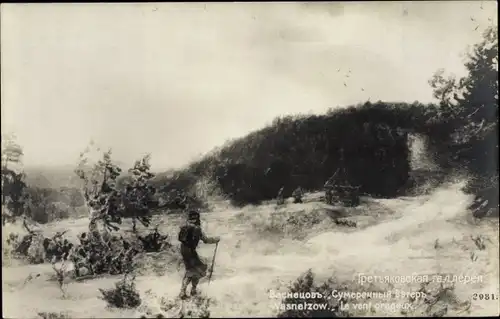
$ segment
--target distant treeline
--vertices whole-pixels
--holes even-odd
[[[62,187],[58,188],[34,186],[25,182],[25,173],[18,173],[3,166],[2,171],[3,186],[2,193],[2,205],[9,209],[12,216],[18,216],[23,215],[32,219],[40,223],[46,223],[58,219],[62,219],[78,215],[78,209],[85,204],[84,199],[79,188],[71,187]],[[7,215],[3,215],[3,222],[6,222]]]
[[[40,223],[46,223],[56,219],[62,219],[78,215],[78,209],[82,207],[85,203],[82,195],[80,189],[71,187],[62,187],[58,189],[48,188],[44,188],[27,185],[25,191],[27,196],[24,202],[25,208],[25,214],[34,220]]]

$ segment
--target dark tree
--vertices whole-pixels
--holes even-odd
[[[25,178],[24,173],[17,173],[8,169],[4,169],[2,173],[2,177],[4,178],[4,182],[2,192],[5,197],[4,203],[11,212],[13,218],[18,217],[24,214],[24,208],[27,197],[25,190],[27,186],[24,180]]]
[[[2,187],[2,205],[5,205],[10,211],[12,215],[11,219],[23,215],[24,200],[26,199],[24,190],[26,189],[25,176],[23,172],[19,172],[19,167],[23,153],[23,149],[15,142],[15,135],[11,134],[6,134],[2,136],[2,175],[1,179]],[[2,218],[2,223],[5,224],[7,216],[3,215]],[[1,214],[4,214],[3,209]]]
[[[476,195],[476,200],[472,207],[478,206],[485,209],[479,215],[484,215],[490,209],[495,209],[498,213],[498,32],[496,28],[490,27],[484,32],[482,41],[471,48],[465,63],[467,74],[459,80],[452,76],[445,78],[441,70],[430,82],[435,91],[435,96],[439,98],[442,111],[437,117],[437,124],[433,125],[433,131],[439,133],[440,138],[434,139],[433,147],[437,153],[445,154],[441,158],[441,163],[446,162],[449,168],[465,170],[472,176],[465,190]],[[484,200],[488,201],[487,205],[482,205]]]
[[[460,79],[450,76],[446,78],[443,70],[438,71],[430,81],[435,97],[440,99],[441,112],[435,115],[438,123],[434,128],[447,133],[436,139],[440,153],[448,155],[443,159],[455,167],[464,166],[474,175],[484,177],[498,175],[498,33],[496,29],[490,28],[485,31],[481,42],[473,46],[467,57],[465,64],[468,73]],[[448,151],[443,151],[446,147]]]
[[[120,209],[121,203],[121,195],[116,188],[116,180],[122,170],[111,160],[111,149],[103,153],[102,157],[93,165],[88,165],[88,154],[90,149],[87,150],[81,154],[79,164],[75,172],[83,183],[83,194],[86,204],[89,209],[89,219],[90,217],[89,229],[91,232],[97,230],[97,224],[102,223],[109,230],[117,230],[120,228],[116,225],[121,223]]]
[[[146,155],[141,159],[136,161],[133,168],[129,169],[130,180],[126,182],[125,190],[123,194],[124,212],[124,216],[132,217],[133,225],[133,231],[136,232],[136,222],[137,220],[142,223],[145,227],[149,227],[151,219],[150,214],[150,209],[157,205],[154,196],[156,192],[155,188],[151,185],[150,181],[154,178],[154,174],[150,172],[150,155]]]

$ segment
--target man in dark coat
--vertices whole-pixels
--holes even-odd
[[[191,295],[195,295],[197,292],[197,285],[202,277],[206,276],[207,266],[200,258],[196,250],[200,240],[207,244],[215,244],[220,241],[220,237],[207,237],[201,229],[200,214],[196,211],[190,211],[188,214],[188,218],[187,223],[180,228],[178,239],[181,243],[181,253],[185,267],[186,273],[183,279],[180,295],[183,299],[187,297],[186,290],[190,282],[192,284]]]

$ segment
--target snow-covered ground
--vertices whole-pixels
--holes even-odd
[[[478,277],[481,281],[474,283],[456,283],[455,292],[460,299],[471,301],[470,313],[455,313],[459,315],[499,315],[499,300],[471,300],[475,293],[499,294],[499,246],[498,221],[483,221],[479,224],[472,222],[466,209],[472,198],[460,191],[461,183],[443,185],[429,195],[383,200],[364,199],[362,206],[349,212],[350,218],[358,223],[358,228],[346,228],[334,224],[326,212],[329,208],[312,196],[303,204],[290,204],[278,209],[272,204],[235,209],[223,202],[215,202],[213,212],[202,215],[203,225],[208,235],[221,235],[212,282],[199,284],[202,292],[213,300],[210,310],[212,317],[255,316],[276,315],[274,307],[277,300],[270,297],[269,290],[286,291],[286,285],[310,267],[320,281],[333,275],[345,281],[357,280],[359,273],[375,276],[398,276],[434,274],[438,273]],[[137,285],[143,299],[142,310],[115,310],[107,308],[105,302],[100,299],[98,288],[111,288],[119,277],[108,277],[79,282],[67,282],[67,297],[63,299],[57,283],[49,278],[54,274],[50,265],[22,265],[2,267],[3,277],[3,316],[13,318],[34,318],[38,312],[65,312],[71,317],[136,317],[147,308],[154,313],[159,312],[160,298],[174,299],[178,293],[183,270],[176,265],[168,265],[168,259],[158,258],[165,268],[163,272],[153,271],[137,277]],[[70,229],[69,237],[86,230],[87,219],[77,219],[42,226],[43,233],[51,234],[58,230]],[[177,230],[181,221],[178,216],[169,215],[157,218],[162,233],[167,233],[175,239]],[[287,216],[294,216],[299,219],[306,215],[315,216],[319,221],[301,229],[285,226]],[[479,250],[470,236],[485,235],[486,250]],[[200,254],[208,259],[212,257],[214,246],[201,244]],[[415,290],[418,284],[396,284],[393,288],[405,291]],[[41,273],[40,277],[23,284],[30,273]],[[376,315],[399,315],[388,311],[380,311]]]

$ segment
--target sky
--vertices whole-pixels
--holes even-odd
[[[459,75],[463,72],[463,58],[466,47],[480,41],[481,33],[488,25],[497,24],[497,6],[495,1],[426,1],[422,2],[211,3],[33,4],[1,4],[1,101],[2,135],[13,131],[24,150],[25,166],[72,166],[91,139],[103,148],[112,147],[114,158],[127,165],[147,153],[151,153],[153,169],[160,170],[182,166],[228,140],[261,128],[280,115],[303,113],[322,113],[332,107],[340,107],[370,100],[432,102],[432,92],[427,80],[440,68]]]

